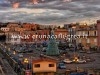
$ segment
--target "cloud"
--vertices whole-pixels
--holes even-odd
[[[46,24],[56,23],[57,24],[62,24],[66,23],[71,22],[79,21],[87,19],[91,20],[98,17],[100,18],[100,0],[72,0],[72,2],[63,2],[63,0],[46,0],[43,2],[40,0],[39,3],[40,4],[34,4],[30,1],[32,0],[7,0],[9,1],[5,0],[0,0],[0,21],[4,22],[5,21],[15,21],[30,22],[34,22],[43,24],[47,23]],[[12,6],[11,2],[19,2],[20,4],[19,8],[13,9]]]

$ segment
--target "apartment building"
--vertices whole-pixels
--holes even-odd
[[[92,46],[97,46],[97,29],[96,25],[92,25],[88,26],[84,25],[86,26],[80,26],[76,32],[76,35],[80,37],[76,38],[76,42],[77,44],[81,43],[84,47],[89,46],[94,47]]]

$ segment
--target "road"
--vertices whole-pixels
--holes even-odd
[[[96,60],[92,62],[88,62],[84,64],[66,64],[67,68],[70,68],[68,69],[77,67],[84,68],[89,68],[100,69],[100,53],[87,54],[85,53],[79,53],[79,55],[83,55],[83,54],[90,57],[91,58]]]
[[[100,53],[94,53],[90,54],[84,53],[78,53],[80,56],[84,55],[89,57],[93,59],[95,59],[95,61],[93,62],[88,62],[84,64],[74,64],[76,63],[70,64],[66,64],[66,69],[65,70],[63,69],[60,71],[65,71],[67,69],[76,69],[78,66],[78,68],[87,69],[100,69]],[[23,56],[25,56],[21,59],[32,57],[30,56],[35,57],[36,60],[36,57],[39,57],[41,53],[44,54],[44,52],[41,52],[41,48],[38,50],[34,49],[33,47],[34,51],[33,49],[33,53],[23,53]],[[73,52],[71,52],[70,54],[72,57],[73,53]],[[56,57],[53,58],[57,59],[55,58],[59,59],[59,57],[54,58]],[[9,47],[6,46],[8,50]],[[13,51],[13,49],[10,50]],[[9,73],[8,71],[9,75],[11,74]],[[14,75],[12,71],[12,74],[11,75],[13,74]],[[18,52],[18,54],[19,54],[19,53]],[[60,59],[60,61],[61,61],[61,60]]]
[[[3,69],[4,75],[17,75],[9,64],[6,59],[1,59],[4,58],[0,52],[0,62],[3,64],[1,65]],[[3,75],[2,73],[1,75]]]

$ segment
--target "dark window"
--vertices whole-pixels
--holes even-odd
[[[54,64],[49,64],[49,67],[54,67]]]
[[[37,68],[41,67],[40,66],[40,64],[35,64],[34,66]]]
[[[89,35],[89,30],[88,32],[88,37]]]
[[[17,41],[17,38],[14,38],[14,41]]]
[[[96,36],[96,31],[94,31],[94,36]]]

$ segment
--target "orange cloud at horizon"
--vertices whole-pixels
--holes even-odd
[[[63,0],[63,2],[71,2],[73,0]]]
[[[34,4],[38,4],[38,0],[32,0],[33,5]]]
[[[18,8],[20,4],[21,3],[16,2],[18,3],[13,3],[12,6],[14,8]]]

